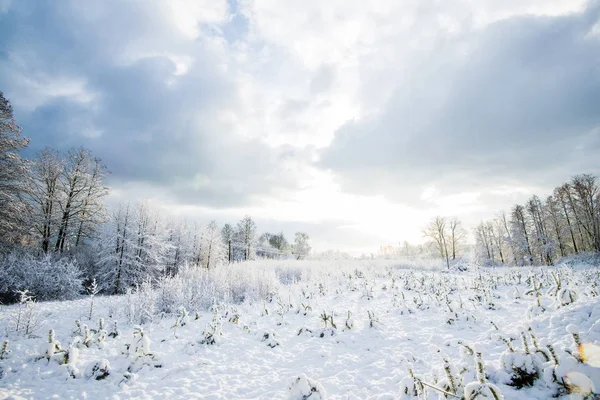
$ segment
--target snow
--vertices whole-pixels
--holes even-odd
[[[130,319],[131,307],[155,307],[146,293],[94,298],[94,315],[90,321],[90,299],[36,303],[36,311],[44,322],[31,334],[8,332],[8,350],[0,361],[0,398],[123,399],[138,398],[209,399],[414,399],[421,382],[448,390],[447,368],[460,394],[473,393],[484,385],[481,394],[497,390],[506,399],[527,399],[570,398],[566,388],[555,382],[556,377],[586,393],[599,389],[598,346],[600,342],[600,303],[598,299],[599,271],[596,267],[500,268],[469,267],[467,271],[448,271],[391,262],[383,263],[359,262],[322,263],[291,260],[262,266],[269,281],[269,294],[261,299],[248,296],[243,300],[219,295],[212,307],[182,310],[180,303],[169,313],[156,308],[147,322],[138,326]],[[548,271],[556,272],[578,295],[572,304],[563,305],[545,291],[554,282]],[[515,366],[538,374],[532,387],[511,386]],[[0,333],[9,331],[18,305],[0,307]],[[560,361],[557,366],[537,352],[528,327],[535,333],[541,352],[547,355],[546,343],[552,345]],[[486,382],[478,382],[474,351],[482,354]],[[536,293],[525,294],[532,285],[532,275],[544,286],[538,300]],[[55,342],[63,344],[60,352],[55,344],[49,361],[49,329],[54,329]],[[428,399],[444,398],[437,390],[423,386]],[[580,355],[570,332],[578,331],[583,344]],[[259,284],[255,281],[228,283],[231,287]],[[523,348],[522,333],[526,335],[530,355]],[[515,353],[510,352],[500,336],[511,342]],[[529,319],[527,311],[534,305],[538,310]],[[88,342],[81,337],[87,326]],[[211,304],[200,298],[195,304]]]

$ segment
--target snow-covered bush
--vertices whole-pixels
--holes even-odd
[[[86,372],[86,376],[91,379],[92,378],[96,380],[102,380],[106,378],[110,375],[110,371],[111,369],[109,361],[105,359],[100,360],[89,365]]]
[[[0,259],[0,292],[6,300],[18,300],[11,295],[16,291],[27,290],[39,300],[60,300],[73,299],[79,296],[82,289],[82,281],[81,272],[76,261],[65,258],[56,259],[51,255],[46,255],[40,259],[30,255],[11,254]]]
[[[198,342],[201,344],[206,344],[211,345],[218,344],[222,335],[222,320],[217,307],[214,307],[213,312],[213,318],[211,322],[206,326],[202,334],[202,339]]]
[[[266,345],[269,347],[274,348],[280,345],[280,344],[276,339],[276,335],[275,331],[271,330],[264,333],[261,340],[262,342],[266,342]]]
[[[288,400],[326,400],[326,394],[324,389],[319,383],[314,381],[306,376],[305,374],[301,374],[296,378],[292,381],[288,387],[289,395]]]
[[[505,371],[509,374],[510,380],[509,384],[518,388],[526,386],[532,386],[541,375],[543,361],[537,353],[532,353],[528,341],[527,336],[525,332],[521,332],[523,350],[516,350],[510,346],[501,356],[501,363]]]
[[[17,291],[18,303],[10,312],[9,317],[9,322],[6,327],[7,333],[13,332],[27,335],[31,334],[41,326],[44,321],[43,320],[37,306],[37,303],[34,297],[30,295],[29,291],[26,289],[21,291]]]
[[[50,329],[49,332],[47,346],[46,350],[45,357],[48,361],[50,361],[56,352],[61,350],[61,346],[59,341],[55,339],[55,333],[54,329]]]

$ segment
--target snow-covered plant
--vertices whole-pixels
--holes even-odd
[[[556,302],[557,300],[557,307],[560,307],[569,305],[573,303],[577,300],[577,293],[575,290],[568,288],[570,287],[567,287],[563,288],[558,292]]]
[[[45,355],[45,357],[48,361],[48,363],[57,351],[61,351],[61,347],[60,343],[55,337],[55,332],[52,328],[51,330],[50,328],[48,336],[48,340]]]
[[[240,315],[239,311],[234,307],[232,307],[229,313],[229,322],[234,324],[238,324],[241,316]]]
[[[185,307],[183,306],[181,306],[178,311],[178,314],[177,319],[179,320],[179,324],[180,326],[184,326],[189,323],[189,314]]]
[[[133,349],[131,353],[132,357],[135,359],[151,354],[150,349],[151,340],[150,339],[141,326],[135,326],[133,332],[133,341],[130,346],[130,350]]]
[[[105,340],[108,335],[108,332],[104,329],[103,329],[99,331],[95,339],[96,344],[101,348],[103,348]]]
[[[532,276],[527,280],[531,282],[531,286],[525,293],[526,296],[532,295],[536,297],[537,297],[542,294],[540,292],[542,288],[542,283],[537,281],[535,277],[536,276]]]
[[[326,394],[324,389],[319,383],[314,381],[303,374],[301,374],[291,382],[288,388],[289,393],[288,400],[326,400]]]
[[[83,336],[83,330],[81,322],[78,318],[76,321],[75,319],[75,326],[71,333],[75,336]]]
[[[542,369],[542,361],[537,354],[531,352],[526,333],[521,331],[523,350],[519,351],[510,348],[501,355],[501,363],[504,369],[510,375],[510,384],[518,388],[533,386],[536,380],[540,377]]]
[[[275,339],[276,335],[277,334],[273,331],[268,331],[263,334],[263,336],[261,340],[262,342],[266,342],[267,346],[268,346],[272,348],[278,347],[280,343]]]
[[[462,384],[459,373],[456,369],[454,363],[450,362],[449,357],[440,350],[437,346],[430,346],[430,350],[440,354],[443,361],[444,377],[437,381],[433,380],[436,382],[436,386],[425,384],[428,386],[441,393],[439,395],[440,398],[459,397],[455,394],[462,390]]]
[[[375,315],[374,311],[368,310],[367,310],[369,321],[369,326],[372,328],[378,329],[381,327],[380,323],[378,319]]]
[[[26,290],[16,291],[18,298],[18,303],[16,309],[10,317],[9,323],[7,326],[7,333],[11,331],[26,335],[30,335],[42,325],[43,321],[37,307],[37,303],[34,297],[30,294],[29,290],[25,289]]]
[[[70,342],[68,347],[57,352],[55,356],[56,361],[61,365],[61,367],[65,372],[66,377],[73,378],[73,379],[78,377],[80,373],[76,366],[79,354],[78,345],[81,338],[77,337]]]
[[[567,332],[572,336],[574,344],[575,344],[575,351],[570,351],[569,349],[569,353],[573,355],[578,361],[582,362],[581,358],[579,355],[579,350],[582,345],[579,328],[575,325],[573,324],[569,324],[566,328]]]
[[[527,308],[526,313],[526,314],[530,320],[540,315],[546,311],[546,309],[542,304],[540,299],[541,295],[537,294],[535,298],[534,303],[533,305]]]
[[[568,390],[570,394],[575,394],[579,396],[584,399],[597,399],[597,394],[599,393],[595,392],[594,383],[589,377],[582,373],[576,371],[569,372],[565,378],[565,383]]]
[[[354,321],[355,320],[351,319],[351,313],[348,309],[348,316],[345,322],[345,325],[346,329],[351,330],[354,326]]]
[[[82,325],[83,331],[83,337],[82,344],[86,346],[86,347],[90,347],[92,344],[92,340],[93,338],[87,325],[85,324]]]
[[[403,378],[400,382],[400,399],[411,399],[415,397],[420,398],[418,397],[423,395],[425,391],[424,386],[420,380],[415,377],[412,366],[408,366],[409,375]]]
[[[93,315],[94,309],[94,301],[95,297],[99,292],[100,288],[97,284],[95,277],[87,289],[87,292],[90,298],[90,305],[88,319],[91,321]]]
[[[177,330],[180,326],[179,318],[176,318],[174,324],[171,328],[172,330],[173,328],[173,334],[176,339],[177,337]]]
[[[118,337],[120,334],[120,332],[118,328],[118,323],[115,319],[113,327],[109,333],[108,334],[109,337],[114,338]]]
[[[482,355],[480,351],[475,351],[476,359],[477,380],[469,383],[465,385],[464,394],[465,400],[482,400],[486,399],[497,400],[505,399],[498,387],[487,381],[482,359]]]
[[[202,339],[200,340],[200,344],[206,344],[213,345],[218,343],[222,334],[222,326],[221,317],[219,314],[218,308],[214,306],[213,313],[213,318],[211,322],[206,326],[202,334]]]
[[[5,340],[3,343],[1,348],[0,349],[0,360],[2,360],[6,359],[10,356],[11,350],[8,348],[9,344],[9,340]]]
[[[518,287],[519,286],[515,286],[511,293],[512,298],[516,300],[521,299],[522,297],[521,293]]]
[[[89,365],[86,372],[86,376],[91,379],[92,378],[96,380],[102,380],[109,376],[111,368],[108,360],[104,359],[93,363]]]
[[[151,339],[150,339],[141,326],[135,326],[133,332],[133,340],[131,344],[126,345],[126,348],[129,353],[130,358],[132,362],[128,368],[128,372],[136,372],[145,366],[151,366],[157,368],[162,366],[157,360],[154,354],[150,350]]]
[[[328,321],[333,329],[337,329],[337,327],[333,319],[333,312],[330,313],[332,314],[327,314],[324,310],[323,313],[319,316],[322,321],[323,321],[325,326],[324,327],[326,330],[328,327]]]
[[[552,278],[554,284],[546,291],[547,295],[554,297],[557,297],[558,293],[561,291],[562,287],[562,280],[560,276],[558,275],[553,271],[550,274]]]
[[[312,311],[312,308],[309,303],[305,304],[302,301],[301,303],[301,307],[302,309],[298,312],[302,312],[305,316],[310,312]]]

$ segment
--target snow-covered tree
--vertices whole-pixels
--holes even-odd
[[[255,223],[250,216],[246,215],[242,220],[238,222],[236,235],[238,239],[239,244],[243,251],[243,260],[249,260],[254,258],[257,239],[257,227]]]
[[[14,119],[12,106],[0,90],[0,244],[13,243],[19,242],[26,233],[26,222],[22,219],[26,215],[27,205],[23,197],[27,190],[28,163],[18,155],[19,151],[28,146],[29,140],[20,136],[21,130]]]
[[[225,251],[218,226],[216,221],[211,221],[203,231],[202,235],[201,256],[200,262],[201,266],[208,269],[213,268],[219,265],[224,261],[225,255]]]
[[[310,242],[310,238],[308,234],[304,232],[296,232],[295,237],[293,248],[293,253],[297,259],[303,259],[307,257],[310,253],[311,249]]]

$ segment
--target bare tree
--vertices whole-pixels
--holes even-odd
[[[448,235],[447,222],[445,218],[440,216],[435,216],[423,232],[423,235],[433,240],[436,245],[439,254],[441,258],[445,258],[448,269],[450,268],[449,262],[448,241]]]
[[[462,224],[456,217],[452,217],[448,223],[449,227],[452,258],[454,260],[456,259],[456,255],[458,248],[463,242],[466,237],[466,231],[463,229]]]
[[[44,253],[48,252],[50,248],[50,241],[55,232],[59,217],[58,212],[58,203],[60,202],[59,191],[59,182],[63,169],[63,161],[58,152],[49,148],[46,148],[39,152],[33,163],[32,172],[31,187],[28,193],[33,204],[32,213],[32,223],[40,236],[41,242],[41,248]]]
[[[220,234],[217,223],[213,220],[205,227],[202,237],[202,248],[203,250],[201,260],[202,266],[208,269],[216,267],[223,261],[224,251]]]
[[[572,178],[572,187],[578,203],[578,210],[580,210],[580,223],[586,234],[592,250],[600,252],[600,189],[596,177],[588,174],[577,175]]]

